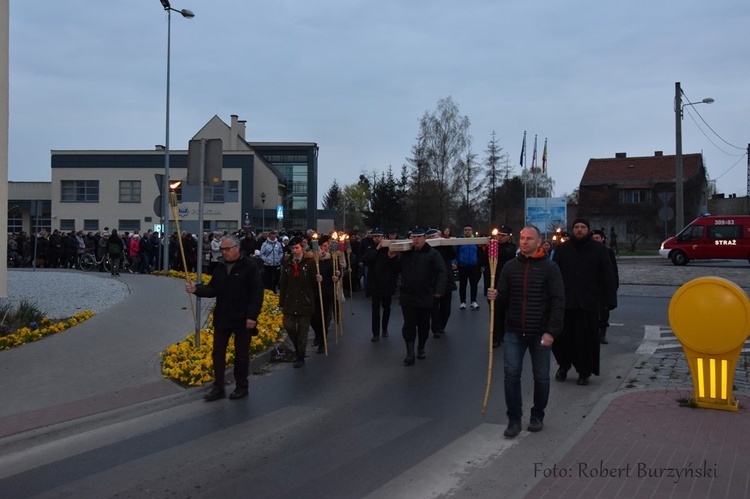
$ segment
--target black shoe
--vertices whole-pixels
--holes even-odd
[[[441,336],[440,332],[437,332],[433,333],[433,338],[434,338],[438,339],[442,337]]]
[[[508,425],[504,432],[504,436],[508,438],[513,438],[517,436],[521,432],[522,428],[521,423],[517,421],[511,421]]]
[[[426,358],[426,355],[424,350],[422,349],[420,349],[417,351],[416,358],[422,360]]]
[[[414,355],[407,355],[404,360],[403,363],[408,366],[416,364],[415,363],[415,359]]]
[[[413,365],[415,362],[414,345],[414,341],[406,341],[406,344],[407,354],[403,362],[406,366]]]
[[[305,362],[304,358],[297,358],[293,364],[293,367],[296,368],[300,368],[304,366]]]
[[[609,343],[607,339],[605,334],[601,334],[600,337],[600,344],[607,344]]]
[[[563,367],[565,366],[560,366],[556,373],[555,378],[558,381],[565,381],[567,378],[567,373],[569,368]]]
[[[214,401],[225,398],[225,390],[214,387],[211,391],[204,396],[204,400],[208,402]]]
[[[589,376],[579,375],[579,377],[576,383],[578,385],[588,385],[589,383]]]
[[[237,387],[229,396],[230,401],[231,400],[236,400],[244,398],[248,396],[248,389],[244,387],[243,388],[239,387]]]
[[[317,354],[321,354],[325,353],[325,346],[323,345],[318,345],[316,352]]]
[[[528,426],[528,431],[533,432],[538,432],[542,430],[543,428],[543,421],[536,418],[531,418],[531,419]]]
[[[382,337],[384,337],[384,338],[389,336],[388,331],[384,330],[382,333]]]
[[[371,339],[371,342],[378,342],[379,340],[379,336],[377,335],[373,335]]]

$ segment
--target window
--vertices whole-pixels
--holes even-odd
[[[651,203],[651,191],[646,189],[628,189],[626,190],[620,190],[619,192],[620,202],[623,204],[632,204]]]
[[[703,239],[703,231],[704,227],[698,225],[696,226],[689,226],[684,229],[678,234],[677,239],[680,241],[695,241]]]
[[[140,230],[140,219],[119,219],[118,222],[118,232],[122,232],[126,231],[131,232],[135,230]]]
[[[708,235],[709,239],[742,239],[742,226],[736,225],[731,226],[708,226]]]
[[[66,232],[74,231],[75,229],[75,219],[60,219],[60,230]]]
[[[223,184],[218,186],[214,186],[208,185],[204,187],[204,201],[210,203],[224,203],[224,193]]]
[[[238,231],[238,222],[235,220],[228,221],[218,220],[215,223],[216,231],[222,232],[227,231],[230,233]]]
[[[85,181],[81,180],[61,180],[61,202],[99,202],[99,180],[93,180]]]
[[[119,183],[119,203],[141,203],[141,181],[137,180],[121,180]]]
[[[97,219],[84,219],[83,224],[83,230],[86,231],[98,231],[99,229],[99,220]]]
[[[236,180],[231,180],[233,181],[228,181],[228,192],[238,192],[239,188],[239,182]]]

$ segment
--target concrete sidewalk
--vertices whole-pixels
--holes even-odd
[[[131,290],[126,298],[90,319],[62,333],[0,353],[0,437],[115,409],[164,396],[186,391],[161,376],[159,353],[169,345],[182,340],[195,329],[187,296],[182,280],[149,275],[123,274],[120,278]],[[103,279],[114,279],[108,274],[98,274]]]

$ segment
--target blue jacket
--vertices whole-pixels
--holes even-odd
[[[461,245],[456,247],[457,261],[457,267],[474,266],[478,266],[478,246],[472,245]]]

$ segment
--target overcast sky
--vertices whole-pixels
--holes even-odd
[[[311,141],[319,144],[319,189],[321,199],[335,178],[341,186],[355,181],[362,171],[400,170],[416,139],[420,115],[435,109],[439,99],[451,96],[471,122],[474,151],[483,159],[492,131],[518,171],[523,132],[528,132],[529,163],[536,134],[539,152],[548,138],[548,172],[556,183],[555,195],[569,194],[577,187],[589,158],[613,157],[618,151],[634,156],[675,153],[674,85],[679,80],[690,102],[713,97],[712,105],[687,106],[683,126],[683,153],[703,152],[710,179],[717,179],[718,192],[746,194],[750,104],[749,40],[750,4],[747,0],[717,1],[487,0],[266,0],[173,0],[173,7],[193,10],[195,19],[172,13],[171,104],[171,149],[186,149],[189,139],[216,114],[228,124],[232,113],[247,121],[247,141]],[[50,181],[50,149],[143,150],[164,143],[167,17],[159,0],[10,0],[10,181]],[[695,112],[721,137],[714,135]]]

